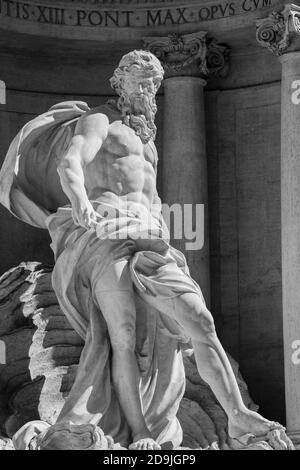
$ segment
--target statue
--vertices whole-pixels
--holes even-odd
[[[184,390],[185,381],[181,350],[193,348],[198,370],[210,386],[228,416],[228,431],[231,438],[242,444],[265,439],[271,434],[281,448],[292,448],[282,425],[267,420],[244,405],[229,361],[217,337],[212,316],[206,307],[199,285],[190,277],[185,258],[182,253],[170,246],[168,231],[161,217],[161,205],[156,188],[157,153],[154,143],[156,131],[154,120],[156,112],[155,95],[163,78],[163,69],[158,59],[148,51],[133,51],[123,57],[111,80],[111,85],[120,98],[93,109],[81,102],[60,103],[24,126],[11,145],[0,174],[1,201],[16,217],[37,227],[47,228],[51,236],[55,261],[53,285],[61,307],[73,327],[85,340],[75,383],[54,426],[42,426],[38,447],[58,449],[69,439],[79,446],[91,434],[96,443],[101,431],[128,449],[155,450],[170,442],[174,448],[180,446],[182,434],[176,415]],[[27,440],[30,426],[26,425],[25,434],[20,430],[15,442]]]

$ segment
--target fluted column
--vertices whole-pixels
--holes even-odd
[[[281,13],[274,12],[267,18],[257,22],[257,37],[258,43],[278,56],[282,64],[282,82],[281,95],[282,99],[281,122],[281,221],[282,243],[282,282],[284,353],[285,357],[285,384],[287,429],[296,446],[300,446],[300,362],[299,358],[300,334],[300,101],[297,92],[300,88],[300,50],[299,31],[300,7],[293,5],[287,5]]]
[[[163,202],[169,205],[178,204],[182,209],[185,225],[184,230],[191,222],[190,214],[194,214],[192,227],[197,233],[194,241],[188,240],[183,229],[183,239],[172,239],[172,245],[185,253],[192,276],[200,285],[206,301],[210,305],[210,287],[208,205],[206,144],[204,98],[204,89],[209,73],[225,72],[228,52],[226,47],[208,39],[205,31],[181,36],[174,34],[164,37],[145,38],[144,42],[146,47],[159,58],[165,70],[164,91],[164,114],[163,155],[162,163],[163,169]],[[201,227],[195,223],[201,215],[205,217],[201,221]],[[200,246],[201,239],[205,242]]]

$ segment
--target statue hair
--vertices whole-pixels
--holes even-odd
[[[162,79],[164,74],[164,70],[160,62],[155,55],[148,51],[140,50],[135,50],[123,56],[118,66],[110,80],[110,83],[113,89],[120,95],[123,91],[122,80],[124,76],[134,68],[143,69],[146,74],[151,76],[156,75]]]

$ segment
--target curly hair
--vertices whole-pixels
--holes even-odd
[[[146,75],[152,76],[156,76],[162,80],[164,74],[164,70],[160,62],[157,57],[148,51],[140,50],[135,50],[123,56],[118,66],[110,80],[111,85],[118,95],[122,94],[123,88],[123,77],[134,68],[138,69],[142,69]]]

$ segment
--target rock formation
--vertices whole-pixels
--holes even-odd
[[[51,284],[51,268],[36,262],[28,262],[10,270],[0,278],[0,343],[6,359],[0,362],[0,435],[10,437],[25,423],[32,420],[40,419],[50,424],[54,423],[72,386],[84,341],[74,331],[61,311]],[[233,448],[228,441],[226,415],[208,386],[198,375],[193,357],[185,357],[187,384],[185,397],[182,401],[178,415],[184,431],[183,446],[197,449],[202,448],[217,448],[228,449]],[[250,397],[245,383],[239,373],[237,363],[230,358],[246,405],[252,409],[257,410]],[[11,442],[4,436],[0,442],[0,449],[12,449]]]

